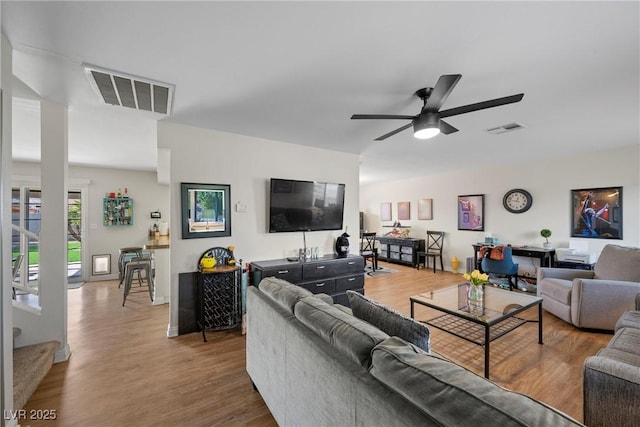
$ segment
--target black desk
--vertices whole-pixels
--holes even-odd
[[[555,249],[551,249],[523,246],[512,246],[512,255],[540,259],[540,267],[553,267],[554,263]],[[481,247],[486,246],[492,246],[479,243],[477,243],[472,245],[474,249],[474,265],[476,269],[481,270],[478,255]]]
[[[587,264],[573,262],[563,261],[557,261],[556,259],[554,266],[554,267],[559,268],[568,268],[572,269],[589,270],[594,270],[595,266],[595,263],[591,263]]]

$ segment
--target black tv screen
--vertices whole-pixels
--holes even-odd
[[[343,229],[344,196],[345,184],[305,181],[272,178],[270,182],[269,221],[269,233],[301,231],[338,230]]]

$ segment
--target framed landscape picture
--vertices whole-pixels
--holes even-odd
[[[182,239],[231,236],[230,185],[222,184],[211,184],[181,183],[182,221]]]
[[[581,189],[571,190],[572,217],[571,228],[571,237],[577,237],[603,239],[622,239],[622,187],[605,187],[601,188]]]
[[[484,195],[466,195],[462,196],[458,196],[458,230],[479,231],[484,231]]]

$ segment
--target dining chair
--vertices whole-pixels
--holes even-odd
[[[118,270],[119,268],[119,283],[118,288],[122,285],[125,278],[125,266],[132,258],[137,257],[143,257],[143,247],[125,247],[119,249]]]
[[[445,232],[441,231],[427,231],[426,247],[425,251],[417,251],[417,262],[416,269],[419,269],[421,262],[425,264],[425,268],[429,268],[429,259],[433,259],[433,272],[436,273],[436,259],[440,258],[441,271],[444,271],[442,251],[443,253],[444,240]]]
[[[367,259],[371,259],[372,269],[374,272],[378,267],[377,262],[378,250],[375,246],[376,240],[376,232],[361,232],[360,254],[365,260],[365,264],[366,266]]]
[[[134,272],[138,275],[139,286],[143,286],[141,275],[140,273],[144,272],[149,295],[152,302],[153,302],[154,289],[152,261],[150,257],[137,257],[132,259],[125,264],[124,281],[125,288],[124,289],[122,306],[124,306],[128,295],[131,291],[132,283],[134,279]]]

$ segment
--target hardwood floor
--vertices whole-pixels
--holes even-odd
[[[122,289],[118,289],[117,281],[88,282],[79,289],[69,290],[68,337],[72,352],[70,360],[54,366],[26,405],[25,410],[56,410],[56,421],[20,420],[22,425],[41,426],[108,426],[125,425],[148,426],[276,426],[275,422],[258,393],[253,390],[245,368],[245,338],[237,331],[212,332],[207,334],[209,342],[203,343],[199,332],[167,339],[168,305],[153,306],[145,293],[130,293],[125,307],[121,307]],[[527,324],[491,344],[491,379],[500,385],[536,398],[582,421],[582,367],[584,359],[606,345],[612,335],[580,330],[544,312],[544,345],[537,345],[537,324]],[[460,274],[421,269],[417,271],[409,267],[380,263],[400,272],[366,278],[365,291],[366,295],[409,315],[409,296],[461,282]],[[483,369],[483,349],[432,328],[432,346],[435,351],[480,374]]]

